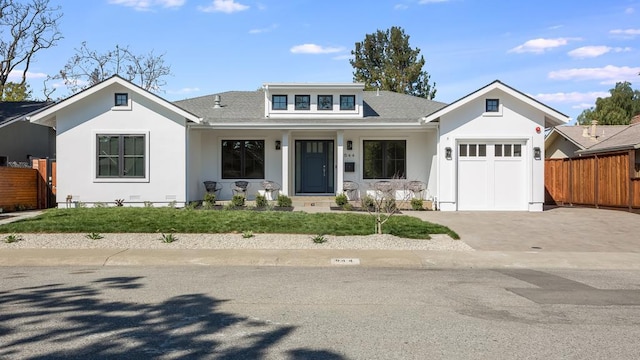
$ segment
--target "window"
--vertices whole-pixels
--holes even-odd
[[[309,110],[310,108],[310,96],[308,95],[295,95],[295,110]]]
[[[363,159],[363,177],[366,179],[382,179],[405,178],[406,174],[406,141],[402,140],[366,140],[362,142],[364,154]]]
[[[459,157],[486,157],[486,144],[459,144]]]
[[[264,179],[264,140],[222,140],[222,179]]]
[[[145,178],[145,139],[145,135],[97,135],[97,178]]]
[[[115,96],[115,106],[128,106],[128,94],[126,93],[116,93]]]
[[[287,110],[287,96],[285,95],[273,95],[272,98],[272,110]]]
[[[486,105],[485,112],[499,112],[499,99],[486,99]]]
[[[495,144],[494,149],[494,153],[495,157],[522,157],[522,144]]]
[[[355,108],[355,95],[341,95],[340,98],[340,110],[354,110]]]
[[[333,108],[333,96],[331,95],[318,95],[318,110],[332,110]]]

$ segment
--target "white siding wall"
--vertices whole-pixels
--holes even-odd
[[[545,150],[547,158],[556,159],[566,158],[575,156],[575,151],[581,150],[577,146],[570,141],[565,138],[561,136],[556,135],[554,140],[549,144]]]
[[[185,120],[163,108],[116,85],[113,85],[63,109],[57,114],[57,174],[58,178],[57,191],[57,201],[59,206],[64,206],[67,196],[72,194],[73,200],[90,204],[96,202],[113,203],[115,199],[125,199],[125,205],[141,206],[145,200],[157,203],[166,203],[176,200],[179,205],[184,204],[186,197],[185,189],[186,157]],[[148,158],[147,181],[132,181],[110,182],[95,178],[96,152],[96,135],[101,133],[126,134],[135,132],[147,134]],[[131,111],[112,111],[115,92],[127,92],[132,103]]]
[[[494,90],[488,94],[444,115],[440,120],[440,186],[438,198],[440,209],[444,211],[457,211],[457,175],[456,171],[457,141],[473,139],[484,140],[525,140],[526,144],[523,154],[527,169],[527,180],[529,184],[526,198],[530,211],[541,211],[544,199],[544,114],[531,106],[509,96],[498,90]],[[502,109],[502,116],[484,116],[485,102],[487,98],[499,98]],[[537,161],[533,159],[533,147],[540,147],[542,159]],[[452,160],[446,160],[444,156],[446,147],[451,147],[453,151]],[[536,133],[536,127],[540,127],[540,133]]]

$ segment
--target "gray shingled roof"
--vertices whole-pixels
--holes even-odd
[[[17,101],[15,102],[0,102],[0,127],[12,121],[20,118],[28,114],[41,109],[47,106],[52,104],[51,102],[35,101]]]
[[[174,104],[198,116],[211,123],[239,123],[256,121],[265,122],[265,121],[284,124],[300,120],[276,119],[268,119],[264,117],[264,93],[261,89],[256,91],[233,91],[177,101]],[[364,116],[363,121],[373,123],[417,121],[424,116],[447,105],[443,103],[413,96],[386,91],[365,91],[363,95],[364,107]],[[320,123],[337,124],[346,120],[344,119],[319,119],[314,121]],[[214,99],[216,95],[220,95],[221,103],[221,108],[214,108]],[[348,121],[353,121],[352,117]]]
[[[640,124],[634,124],[632,125],[625,125],[623,130],[601,142],[589,148],[583,152],[602,152],[626,149],[630,149],[640,144]]]
[[[617,134],[626,129],[629,125],[596,125],[596,137],[587,136],[583,136],[585,128],[590,131],[591,127],[588,125],[575,125],[571,126],[567,125],[557,126],[553,129],[566,138],[571,140],[584,150],[584,149],[588,149],[603,142],[604,141],[613,137]]]

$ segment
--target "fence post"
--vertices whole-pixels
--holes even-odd
[[[599,194],[599,158],[597,154],[595,154],[594,159],[594,202],[595,208],[599,208],[598,204]]]
[[[631,212],[633,207],[633,203],[634,195],[633,191],[634,187],[632,178],[633,179],[635,175],[635,160],[636,162],[635,155],[636,151],[632,148],[629,152],[629,165],[628,188],[628,211]]]

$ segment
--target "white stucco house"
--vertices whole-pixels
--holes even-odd
[[[363,194],[372,182],[398,177],[422,182],[427,189],[421,195],[434,201],[438,209],[445,211],[468,210],[508,210],[541,211],[544,200],[544,129],[568,122],[568,117],[497,80],[449,105],[439,102],[386,91],[365,91],[362,83],[267,83],[258,91],[233,91],[174,102],[170,102],[115,76],[30,116],[30,121],[56,128],[58,173],[57,201],[60,207],[69,198],[89,204],[124,199],[127,205],[141,205],[146,201],[160,204],[176,201],[179,206],[204,198],[204,181],[214,181],[220,186],[219,199],[231,199],[234,181],[248,181],[250,198],[261,189],[260,184],[266,180],[279,183],[280,192],[289,196],[332,195],[342,192],[345,182],[355,182]]]

